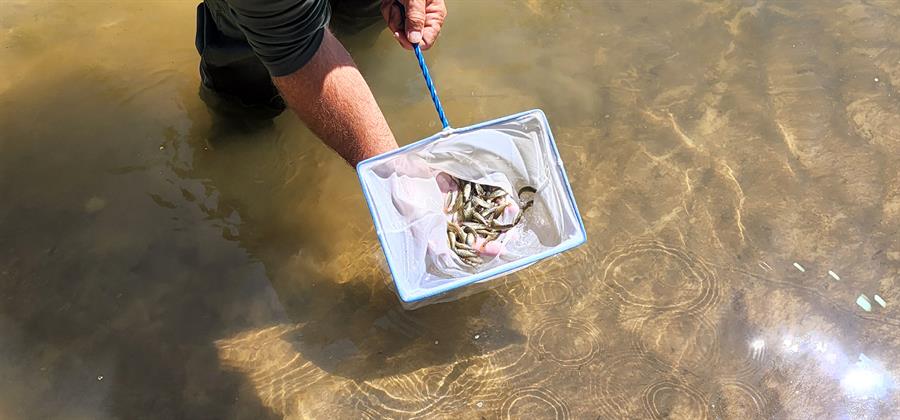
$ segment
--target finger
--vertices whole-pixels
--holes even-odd
[[[425,27],[423,30],[423,49],[427,49],[433,46],[440,34],[446,15],[446,9],[441,1],[435,0],[426,7],[426,18]]]
[[[393,0],[381,0],[380,11],[382,16],[387,24],[390,25],[391,21],[391,10],[394,4]],[[393,27],[392,30],[393,32]]]
[[[426,50],[433,46],[436,41],[439,34],[438,30],[433,27],[427,26],[423,31],[422,41],[420,44],[422,49]]]
[[[387,20],[389,29],[393,32],[398,32],[402,31],[403,27],[403,21],[402,12],[399,5],[392,3],[388,10],[389,15]]]
[[[390,14],[390,19],[388,25],[393,36],[402,47],[406,49],[413,49],[412,44],[407,39],[403,30],[403,14],[399,5],[393,2],[389,12]]]
[[[422,38],[422,31],[425,26],[425,0],[409,0],[406,9],[406,19],[405,26],[407,39],[413,44],[421,42]]]
[[[409,42],[405,35],[401,34],[401,32],[393,32],[392,34],[393,36],[403,48],[411,50],[412,48],[413,50],[413,45]]]

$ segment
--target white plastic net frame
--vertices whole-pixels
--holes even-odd
[[[405,305],[454,299],[455,293],[446,293],[473,284],[497,278],[584,243],[587,235],[545,114],[538,109],[463,128],[446,130],[428,138],[361,162],[357,167],[362,188],[398,294]],[[447,239],[447,215],[444,208],[445,197],[436,178],[442,172],[470,181],[501,187],[515,195],[524,185],[536,188],[533,205],[525,213],[520,223],[506,234],[502,253],[475,268],[468,267],[452,254]]]

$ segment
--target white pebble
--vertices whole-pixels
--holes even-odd
[[[98,382],[99,381],[102,381],[104,377],[104,376],[101,375],[97,377]]]
[[[884,308],[885,306],[886,308],[886,303],[883,299],[883,298],[876,294],[875,296],[874,294],[874,299],[878,304]]]
[[[478,401],[476,404],[476,406],[480,408],[483,407],[483,403],[482,401]]]
[[[838,281],[840,280],[840,277],[834,272],[830,270],[829,269],[828,273],[831,277]]]
[[[478,340],[480,338],[480,334],[475,334],[474,337],[475,340]]]
[[[861,295],[857,298],[856,302],[863,310],[867,312],[871,312],[872,306],[871,308],[871,304],[868,299],[863,293],[862,295]]]
[[[875,77],[874,80],[874,82],[879,82],[879,78],[877,77]]]
[[[805,268],[798,263],[796,262],[794,262],[793,265],[795,268],[801,272],[805,272],[806,271]]]

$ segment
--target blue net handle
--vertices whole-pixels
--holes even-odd
[[[426,82],[427,87],[430,93],[432,100],[442,124],[443,129],[448,129],[450,125],[446,117],[427,66],[418,43],[413,45],[414,51],[416,55],[419,65]]]
[[[439,99],[433,82],[419,45],[418,43],[412,45],[418,61],[419,66],[424,77],[433,102],[441,122],[443,129],[449,129],[450,125],[446,117],[442,106]],[[395,0],[394,5],[398,6],[401,13],[401,19],[405,20],[405,7],[400,1]]]

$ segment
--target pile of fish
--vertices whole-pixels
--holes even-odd
[[[501,188],[467,181],[451,176],[452,181],[458,187],[448,192],[444,210],[450,217],[447,229],[449,246],[465,264],[475,267],[485,263],[476,244],[484,244],[498,239],[500,235],[520,223],[524,212],[533,204],[533,199],[536,189],[530,186],[522,187],[518,192],[518,204],[519,210],[512,223],[504,224],[499,221],[505,210],[512,202],[507,192]],[[522,201],[527,194],[533,198]]]

